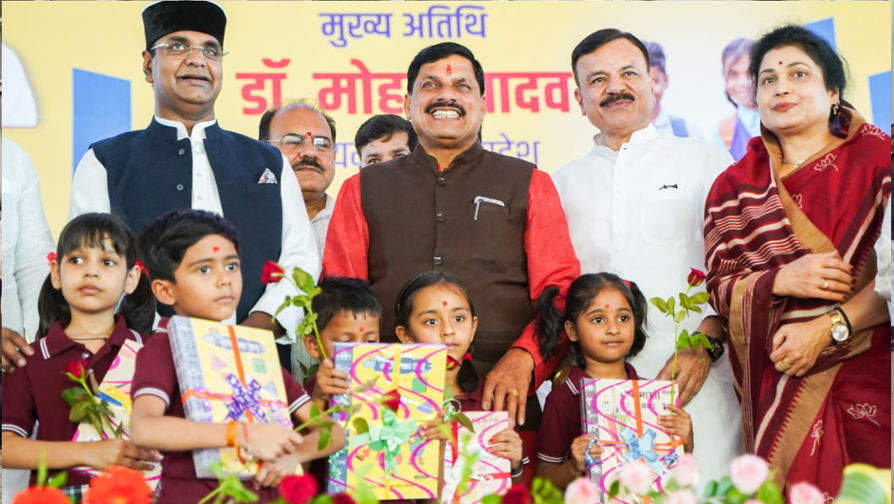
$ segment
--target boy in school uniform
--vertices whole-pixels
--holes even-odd
[[[158,333],[139,353],[132,387],[133,413],[131,424],[132,439],[136,444],[161,450],[163,454],[161,488],[158,503],[197,502],[216,487],[217,480],[197,478],[191,450],[235,446],[246,447],[251,456],[263,462],[254,482],[259,491],[260,503],[277,498],[276,486],[284,475],[292,474],[300,463],[329,455],[344,446],[345,432],[338,424],[334,424],[330,443],[321,451],[317,450],[318,431],[314,428],[303,436],[287,428],[275,424],[255,423],[201,423],[185,419],[167,329],[167,319],[162,319]],[[217,214],[195,210],[176,210],[160,217],[141,232],[138,239],[139,254],[150,275],[153,293],[160,302],[171,305],[177,315],[221,321],[230,317],[238,304],[242,286],[238,238],[232,225]],[[284,368],[282,373],[291,415],[299,423],[309,420],[310,397]],[[324,414],[323,421],[332,420]]]

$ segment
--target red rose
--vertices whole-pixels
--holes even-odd
[[[62,491],[57,488],[45,487],[39,487],[33,486],[17,494],[12,500],[12,504],[70,504],[69,500]]]
[[[347,494],[343,493],[339,493],[332,496],[333,504],[356,504],[354,500]]]
[[[141,472],[134,469],[118,466],[111,466],[108,470],[104,471],[90,481],[90,486],[83,500],[83,504],[104,504],[108,503],[125,504],[150,504],[152,500],[152,490],[146,482]]]
[[[691,268],[691,270],[687,277],[687,281],[691,286],[696,287],[702,284],[706,277],[705,273],[695,268]]]
[[[530,504],[532,501],[529,491],[521,484],[517,484],[512,486],[503,497],[501,501],[502,504]]]
[[[278,488],[281,495],[288,504],[304,504],[316,495],[317,491],[317,484],[313,475],[308,474],[297,476],[286,476],[281,482]]]
[[[400,405],[401,399],[399,391],[396,389],[394,389],[384,394],[384,399],[382,402],[383,405],[396,413]]]
[[[278,283],[283,277],[285,273],[284,269],[276,262],[269,260],[264,263],[261,281],[264,284]]]
[[[66,365],[65,369],[65,373],[70,374],[76,380],[82,379],[85,375],[88,365],[87,361],[83,359],[79,359],[70,362]]]

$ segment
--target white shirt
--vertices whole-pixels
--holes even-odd
[[[325,196],[325,204],[323,209],[315,216],[310,221],[313,230],[316,246],[320,257],[323,257],[323,252],[327,234],[329,223],[331,219],[335,203],[335,198],[330,197],[327,193]]]
[[[313,278],[317,278],[322,270],[321,261],[314,245],[314,238],[296,177],[292,176],[292,171],[287,159],[282,155],[283,166],[280,179],[282,209],[281,252],[278,262],[288,271],[297,266],[309,273]],[[161,124],[177,128],[178,141],[189,137],[192,147],[192,208],[210,211],[223,215],[222,208],[213,172],[204,147],[205,129],[214,124],[216,120],[196,124],[192,130],[192,135],[187,135],[185,126],[181,123],[160,118],[156,116],[155,120]],[[72,182],[72,194],[69,218],[88,212],[110,212],[106,170],[90,148],[79,163]],[[251,310],[273,314],[282,303],[286,295],[295,295],[294,291],[289,281],[268,285],[264,293]],[[285,335],[279,339],[279,343],[295,343],[295,328],[303,317],[303,312],[293,307],[282,311],[276,318],[285,331]],[[235,314],[224,323],[235,323]]]
[[[891,325],[894,326],[894,303],[892,303],[892,283],[894,283],[894,271],[892,271],[892,255],[894,255],[894,241],[892,241],[891,231],[892,221],[891,208],[892,204],[890,198],[885,210],[881,233],[875,245],[875,250],[877,262],[877,274],[875,278],[875,285],[874,290],[887,301]]]
[[[27,154],[16,144],[6,138],[2,138],[2,206],[3,210],[2,249],[2,326],[15,331],[33,341],[38,327],[37,298],[42,285],[49,271],[47,254],[56,248],[43,211],[38,176]]]
[[[38,118],[37,108],[34,93],[28,80],[27,73],[19,56],[10,48],[6,44],[2,44],[2,74],[6,91],[2,97],[2,127],[21,127],[32,128],[37,126]]]
[[[716,176],[733,162],[727,150],[694,139],[660,135],[650,125],[638,131],[616,152],[603,145],[601,134],[596,136],[594,148],[584,157],[558,170],[553,177],[565,211],[572,242],[584,273],[612,272],[639,285],[647,300],[653,297],[667,298],[685,290],[690,267],[704,270],[703,222],[705,198]],[[695,440],[695,454],[702,472],[702,481],[718,479],[728,471],[730,459],[742,452],[740,431],[741,411],[734,392],[728,360],[725,354],[712,368],[701,390],[685,409],[692,417]],[[674,323],[649,303],[647,333],[649,337],[643,350],[629,360],[643,377],[655,377],[674,352]],[[694,332],[703,317],[713,313],[706,304],[705,314],[682,321],[681,327]]]

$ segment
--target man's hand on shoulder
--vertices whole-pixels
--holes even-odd
[[[510,348],[487,375],[483,389],[482,398],[482,407],[486,410],[507,410],[510,421],[510,426],[523,425],[525,421],[526,404],[534,365],[534,358],[526,350],[519,348]]]
[[[24,367],[26,362],[25,356],[33,356],[33,350],[27,343],[23,337],[13,330],[3,327],[2,330],[2,368],[4,372],[12,372],[18,367]]]

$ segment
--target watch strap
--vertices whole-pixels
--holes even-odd
[[[836,306],[833,310],[838,312],[842,317],[848,329],[849,334],[852,335],[853,333],[853,328],[849,319],[847,315],[841,307],[842,306]]]
[[[713,363],[718,361],[723,355],[725,350],[722,342],[718,339],[705,334],[705,336],[711,344],[712,348],[710,349],[706,347],[705,348],[712,362]]]

